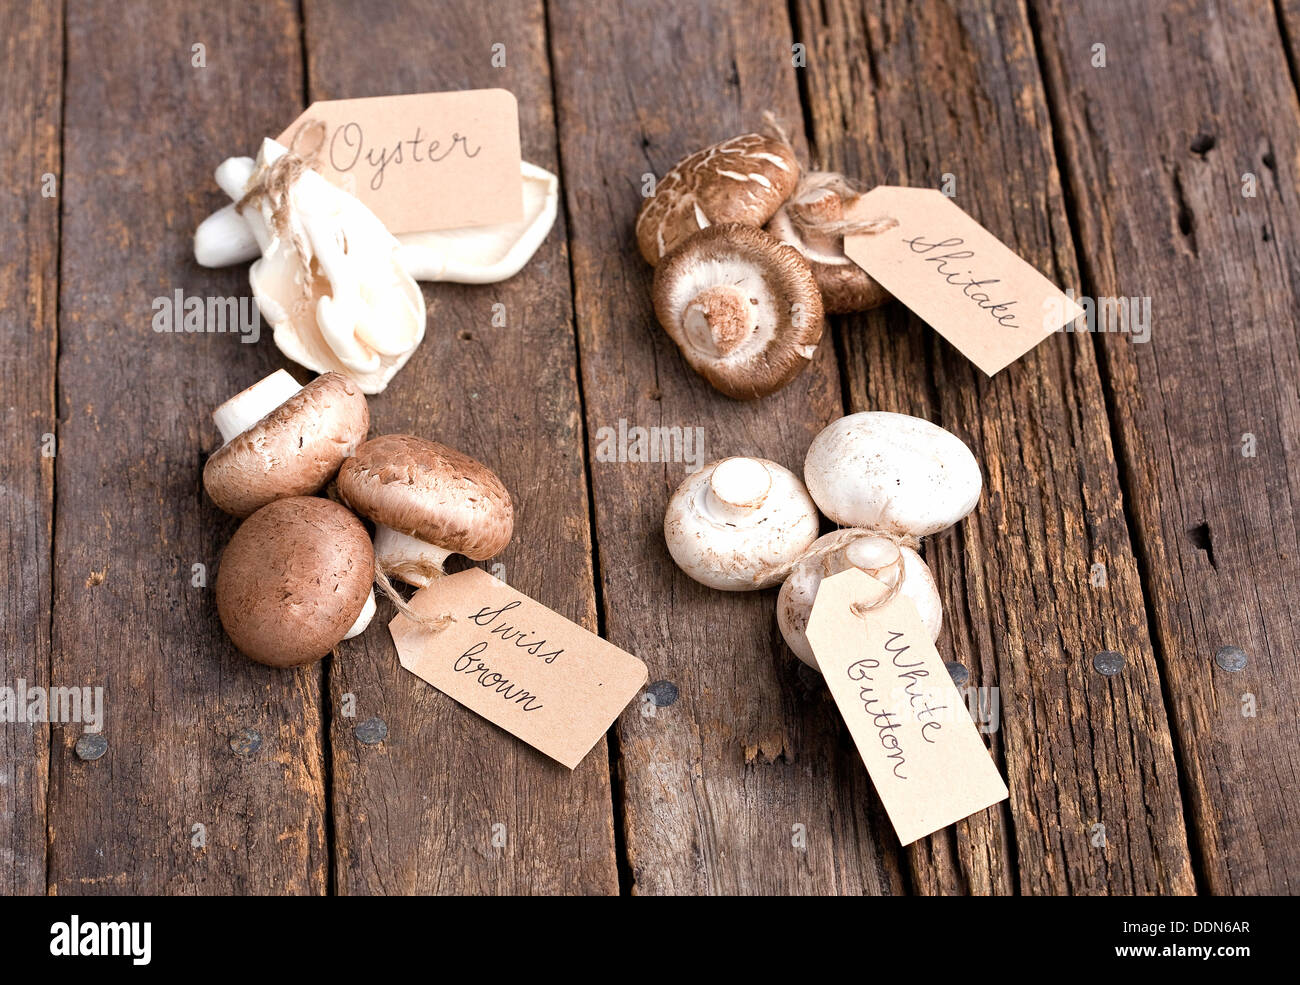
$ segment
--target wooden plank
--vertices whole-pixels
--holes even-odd
[[[1176,893],[1193,891],[1176,767],[1110,440],[1103,387],[1089,336],[1068,334],[1051,339],[991,381],[898,305],[842,324],[852,408],[894,410],[932,418],[968,441],[985,469],[986,487],[980,507],[961,527],[934,538],[927,551],[944,596],[947,624],[941,646],[971,670],[972,682],[1001,689],[1000,751],[1011,791],[1010,817],[991,811],[957,826],[956,858],[945,841],[920,846],[910,855],[918,889],[930,891],[1057,893]],[[1030,262],[1063,285],[1079,284],[1030,28],[1019,4],[995,0],[960,6],[806,1],[798,5],[801,34],[810,44],[807,84],[817,146],[827,165],[874,182],[939,187],[947,173],[955,178],[956,201]],[[1124,653],[1126,669],[1110,679],[1093,670],[1093,655],[1107,649]],[[1098,561],[1106,567],[1107,587],[1093,588],[1089,572]]]
[[[572,774],[401,669],[388,634],[380,629],[333,661],[330,673],[336,885],[341,893],[614,893],[618,891],[608,753],[603,739]],[[438,283],[426,289],[430,324],[423,345],[385,393],[372,400],[372,433],[408,431],[441,440],[480,458],[500,473],[516,505],[515,538],[495,570],[520,589],[591,630],[597,626],[569,272],[562,220],[524,271],[503,284],[471,287]],[[557,172],[555,136],[542,4],[536,0],[512,0],[507,4],[441,3],[433,15],[425,4],[309,3],[305,13],[312,99],[497,86],[509,89],[519,98],[524,158]],[[374,713],[386,719],[389,737],[381,747],[359,744],[353,726]],[[357,720],[336,713],[347,693],[357,698]],[[503,44],[504,67],[493,67],[493,44]],[[505,326],[492,324],[496,304],[504,305]],[[383,602],[377,624],[392,618],[392,610]]]
[[[1295,659],[1300,640],[1295,598],[1300,572],[1297,526],[1300,498],[1300,358],[1294,305],[1300,286],[1294,245],[1300,238],[1295,166],[1300,157],[1300,113],[1273,7],[1263,2],[1219,5],[1210,10],[1188,3],[1083,5],[1035,2],[1041,46],[1076,210],[1086,279],[1092,295],[1151,298],[1154,325],[1147,345],[1113,334],[1099,339],[1118,435],[1117,442],[1143,564],[1205,888],[1214,893],[1296,893],[1300,882],[1300,672]],[[1224,647],[1239,647],[1249,660],[1241,672],[1229,672],[1215,662]],[[1105,67],[1093,67],[1098,43],[1105,44]]]
[[[593,460],[592,471],[606,635],[647,661],[652,677],[676,687],[676,703],[623,715],[617,728],[627,850],[636,893],[897,893],[903,888],[896,843],[825,689],[807,687],[773,623],[775,593],[717,593],[694,583],[674,567],[662,542],[662,508],[689,465]],[[797,469],[814,434],[842,411],[832,346],[826,344],[812,367],[778,395],[757,403],[733,403],[695,376],[654,320],[649,298],[651,272],[638,253],[632,230],[644,174],[662,175],[685,153],[760,125],[763,109],[771,109],[796,130],[800,116],[786,8],[780,3],[723,3],[692,9],[689,26],[671,3],[597,5],[558,1],[549,8],[589,441],[625,420],[629,426],[700,428],[708,460],[735,454],[762,455]]]
[[[56,316],[58,273],[58,187],[44,177],[59,174],[62,83],[62,13],[58,6],[32,2],[0,7],[0,75],[5,81],[0,90],[0,227],[8,231],[0,245],[0,421],[0,611],[0,686],[14,689],[16,700],[26,706],[26,686],[41,688],[49,685],[50,583],[54,465],[55,404]],[[44,722],[8,722],[0,727],[0,895],[39,894],[46,889],[46,812],[50,730]]]
[[[319,667],[284,673],[255,665],[234,651],[221,630],[210,594],[217,557],[237,523],[208,503],[201,489],[201,463],[218,438],[207,417],[216,404],[283,363],[268,338],[252,346],[233,334],[162,334],[152,331],[153,299],[181,290],[191,297],[248,296],[246,268],[205,271],[191,259],[191,238],[197,222],[224,199],[211,180],[212,169],[227,155],[255,150],[257,139],[297,112],[302,80],[296,4],[283,0],[233,10],[198,2],[165,6],[135,0],[110,6],[73,2],[68,9],[59,380],[60,409],[52,677],[57,683],[104,687],[107,753],[87,762],[73,753],[79,730],[62,728],[54,737],[49,813],[50,893],[320,893],[328,883]],[[261,734],[258,751],[238,756],[229,741],[244,728]],[[207,589],[191,587],[195,563],[207,566]],[[202,44],[206,67],[195,67],[194,44]]]

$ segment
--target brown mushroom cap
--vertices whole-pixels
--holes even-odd
[[[792,147],[780,140],[753,132],[732,138],[696,152],[678,163],[657,183],[654,194],[643,203],[636,221],[636,234],[641,254],[652,266],[688,236],[708,226],[729,223],[762,226],[797,186],[799,166]]]
[[[798,250],[808,261],[822,294],[825,311],[829,314],[841,314],[868,310],[887,302],[892,297],[880,283],[845,255],[843,234],[819,232],[818,226],[841,223],[850,205],[834,188],[821,188],[802,201],[798,194],[779,208],[767,226],[768,232]]]
[[[259,421],[215,451],[204,466],[203,483],[212,501],[225,512],[245,518],[273,500],[316,493],[334,476],[342,462],[363,441],[369,426],[369,411],[364,395],[355,382],[337,373],[327,373],[317,377]]]
[[[368,532],[359,519],[342,506],[322,498],[293,497],[276,500],[260,509],[242,523],[222,554],[214,591],[221,623],[235,646],[252,660],[275,667],[293,667],[320,659],[342,640],[359,617],[370,594],[374,571],[374,556]]]
[[[740,225],[719,225],[698,232],[669,254],[655,270],[653,294],[657,319],[679,347],[690,366],[726,395],[741,400],[763,397],[783,387],[812,360],[823,329],[822,297],[808,264],[798,252],[755,227]]]
[[[337,480],[337,493],[344,503],[377,523],[430,544],[479,561],[496,555],[508,544],[513,531],[513,506],[508,492],[495,473],[476,460],[442,444],[406,434],[390,434],[366,441],[341,467]]]

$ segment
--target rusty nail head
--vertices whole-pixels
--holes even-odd
[[[384,720],[376,715],[362,722],[355,727],[354,733],[358,741],[367,745],[379,744],[385,740],[388,734],[387,726]]]
[[[1094,656],[1093,664],[1096,671],[1106,676],[1114,676],[1124,669],[1125,659],[1123,655],[1115,651],[1101,651]]]
[[[75,751],[79,758],[85,761],[93,761],[103,756],[108,748],[108,741],[102,734],[92,733],[81,735],[75,746]]]

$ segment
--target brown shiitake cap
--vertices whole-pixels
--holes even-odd
[[[217,608],[223,626],[235,646],[252,660],[275,667],[293,667],[320,659],[342,640],[360,616],[370,594],[374,571],[374,556],[368,532],[359,519],[341,505],[322,498],[292,497],[276,500],[260,509],[242,523],[222,554],[215,586]]]
[[[842,222],[856,195],[848,201],[834,187],[823,187],[805,197],[798,193],[778,209],[767,226],[768,232],[798,250],[808,261],[822,294],[824,308],[827,314],[841,314],[868,310],[879,306],[892,298],[881,284],[844,254],[844,236],[836,232],[821,232],[819,225],[831,228]]]
[[[654,194],[643,203],[636,221],[636,236],[642,256],[653,266],[689,235],[714,224],[737,223],[762,227],[796,187],[800,170],[793,148],[783,141],[761,134],[748,132],[696,152],[678,163],[657,183]]]
[[[341,467],[336,481],[339,498],[354,510],[393,530],[478,561],[491,557],[506,547],[513,532],[513,506],[508,492],[495,473],[476,460],[442,444],[406,434],[389,434],[366,441]]]
[[[355,382],[335,372],[320,375],[246,430],[232,438],[208,459],[203,472],[204,486],[213,502],[225,512],[244,518],[276,499],[314,494],[328,483],[344,460],[364,439],[369,426],[369,412],[365,397]]]
[[[657,319],[679,347],[690,365],[720,391],[737,400],[753,399],[775,392],[792,380],[813,358],[824,327],[822,298],[810,268],[798,251],[753,226],[721,225],[702,230],[686,240],[655,269],[653,296]]]

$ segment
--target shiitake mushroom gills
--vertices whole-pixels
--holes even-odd
[[[727,396],[743,401],[774,393],[792,380],[814,357],[824,326],[822,299],[810,267],[799,252],[756,227],[732,224],[712,226],[687,238],[656,267],[653,284],[653,300],[657,318],[692,368]]]

